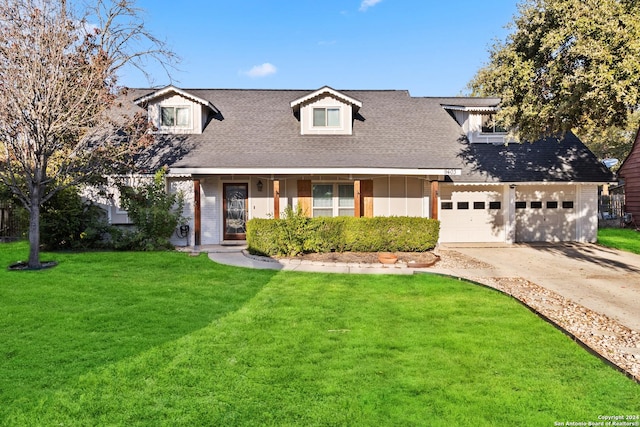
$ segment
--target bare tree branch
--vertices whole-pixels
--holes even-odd
[[[126,64],[141,68],[147,59],[158,60],[168,71],[176,64],[176,57],[164,44],[148,32],[132,0],[96,0],[85,8],[79,18],[73,11],[76,5],[67,0],[0,0],[0,179],[24,205],[30,214],[30,247],[29,266],[39,267],[39,224],[40,206],[66,186],[92,182],[112,173],[122,172],[141,147],[148,142],[145,119],[118,114],[116,102],[118,73]]]

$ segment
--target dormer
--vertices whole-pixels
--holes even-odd
[[[507,142],[508,131],[498,125],[495,118],[499,108],[498,104],[500,100],[496,98],[459,98],[460,103],[442,105],[442,107],[450,113],[462,128],[469,141],[469,142],[474,143],[503,144]]]
[[[213,116],[219,113],[215,106],[210,102],[171,85],[134,100],[135,104],[147,110],[148,117],[157,133],[166,134],[200,134]]]
[[[326,86],[305,96],[292,101],[290,104],[295,116],[299,118],[300,123],[301,135],[353,135],[353,119],[355,115],[362,106],[361,102],[329,87]]]

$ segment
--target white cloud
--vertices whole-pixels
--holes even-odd
[[[277,73],[277,68],[273,64],[267,63],[262,63],[264,64],[254,66],[250,70],[242,73],[250,77],[255,78],[263,77]]]
[[[363,12],[367,10],[369,8],[374,6],[382,1],[383,0],[362,0],[359,10]]]

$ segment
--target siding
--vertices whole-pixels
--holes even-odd
[[[640,218],[640,130],[639,130],[630,153],[619,170],[619,176],[625,180],[625,198],[626,212],[630,212],[636,218]]]

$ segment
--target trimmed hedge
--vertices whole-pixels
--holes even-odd
[[[336,217],[307,218],[297,213],[287,215],[282,219],[251,219],[247,224],[247,241],[249,253],[270,256],[294,256],[301,253],[323,252],[421,252],[431,250],[436,246],[439,236],[439,221],[427,218],[407,217],[380,217],[370,218]]]

